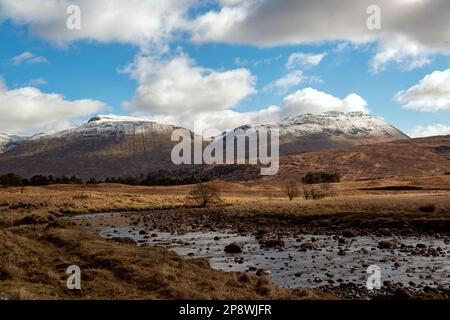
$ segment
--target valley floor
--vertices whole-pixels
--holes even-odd
[[[323,186],[328,196],[320,200],[306,200],[301,196],[289,202],[283,186],[267,184],[245,184],[222,182],[213,182],[221,191],[223,205],[205,209],[184,207],[186,196],[193,186],[171,187],[135,187],[119,185],[27,187],[23,190],[11,188],[0,191],[0,298],[13,299],[318,299],[332,298],[336,295],[346,297],[337,290],[297,289],[284,289],[272,284],[268,277],[260,277],[248,272],[225,272],[212,269],[207,259],[197,258],[187,260],[164,248],[123,243],[120,239],[107,239],[88,231],[95,226],[96,220],[81,222],[64,218],[103,212],[128,212],[108,221],[110,225],[151,223],[150,228],[172,233],[179,233],[188,226],[190,231],[202,232],[223,230],[270,239],[304,234],[328,235],[340,238],[345,232],[353,237],[370,236],[396,237],[403,236],[432,236],[447,243],[450,239],[450,176],[411,178],[349,182]],[[66,289],[66,267],[75,264],[82,268],[82,291],[74,293]],[[427,290],[419,295],[429,298],[450,298],[445,288],[437,290]],[[436,253],[448,259],[449,251]],[[402,295],[412,294],[404,290]]]

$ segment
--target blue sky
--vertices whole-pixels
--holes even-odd
[[[376,55],[391,50],[389,38],[361,42],[350,38],[322,41],[295,41],[291,43],[268,44],[254,43],[253,38],[234,40],[233,36],[195,41],[191,27],[188,32],[177,32],[175,36],[154,38],[146,32],[143,41],[121,35],[119,39],[104,39],[103,34],[82,35],[75,39],[58,39],[39,30],[39,23],[28,8],[15,8],[13,13],[3,12],[0,28],[0,74],[6,86],[5,103],[11,103],[1,110],[8,123],[0,121],[0,132],[27,134],[48,130],[57,130],[80,123],[96,113],[106,114],[133,115],[188,126],[186,119],[195,120],[196,116],[213,125],[217,117],[231,119],[220,123],[218,127],[237,124],[242,121],[274,121],[281,117],[298,115],[312,110],[327,111],[327,106],[320,104],[305,105],[308,96],[305,89],[312,88],[320,101],[328,101],[325,96],[337,99],[339,103],[330,110],[340,108],[342,100],[353,93],[366,102],[350,103],[342,111],[367,110],[375,116],[380,117],[407,133],[426,136],[429,132],[447,134],[450,129],[450,91],[441,93],[435,99],[427,93],[424,97],[417,94],[404,94],[402,102],[394,98],[399,92],[418,86],[425,77],[433,75],[426,88],[436,92],[429,86],[450,87],[450,74],[446,77],[450,59],[447,50],[437,51],[424,46],[423,53],[403,53],[387,61],[381,70],[374,71],[372,66]],[[226,2],[207,5],[190,5],[183,16],[192,24],[209,12],[220,16]],[[40,98],[30,98],[30,117],[14,114],[16,96],[23,95],[22,88],[34,87]],[[35,101],[47,99],[49,94],[60,95],[55,104],[57,123],[46,120],[40,125],[39,111],[47,107]],[[155,95],[155,90],[167,88],[166,83],[173,80],[176,84],[168,94],[183,97],[182,102],[197,97],[199,102],[193,103],[184,110],[169,104],[178,101],[172,97]],[[283,87],[275,85],[276,81],[294,72],[302,78]],[[61,108],[74,108],[87,99],[90,104],[79,112],[70,111],[67,116],[59,112]],[[186,67],[186,72],[174,74],[168,66],[175,61]],[[271,106],[278,108],[277,116],[262,114],[255,116],[254,112],[267,109]],[[290,56],[301,53],[302,57],[293,68],[286,68]],[[319,54],[325,55],[318,63],[308,63],[303,60]],[[197,84],[190,84],[181,76],[199,76]],[[237,1],[230,9],[257,10],[247,6],[239,7],[241,1]],[[413,65],[414,59],[425,59],[427,63],[420,63],[415,67],[405,67],[405,63]],[[287,106],[285,98],[294,97],[297,104]],[[213,92],[222,88],[235,88],[229,93]],[[53,111],[46,109],[45,114],[51,116]],[[1,0],[7,9],[8,0]],[[65,19],[66,12],[61,12],[61,19]],[[217,99],[209,97],[214,94],[218,95]],[[415,88],[421,94],[423,88]],[[23,18],[16,20],[18,13]],[[404,107],[409,102],[410,108]],[[31,115],[36,115],[34,122]]]

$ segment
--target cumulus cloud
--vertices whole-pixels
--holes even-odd
[[[0,126],[2,133],[25,135],[33,134],[40,132],[55,130],[60,130],[69,128],[73,120],[82,117],[86,117],[99,111],[106,106],[102,102],[88,99],[82,100],[69,101],[59,94],[52,93],[48,94],[32,87],[27,87],[9,90],[0,78],[0,116]]]
[[[323,0],[319,1],[301,0],[212,0],[213,6],[208,10],[190,10],[199,6],[199,0],[127,0],[72,0],[50,0],[32,1],[0,0],[0,18],[8,19],[17,24],[27,25],[32,33],[60,44],[66,44],[79,40],[130,43],[146,49],[152,45],[156,45],[158,50],[167,49],[169,44],[177,35],[185,36],[199,43],[216,42],[247,44],[261,46],[274,46],[294,44],[321,43],[328,41],[341,41],[356,44],[377,42],[380,46],[371,64],[371,71],[380,72],[390,63],[396,63],[406,70],[420,67],[429,63],[430,56],[437,53],[450,52],[450,41],[448,31],[450,27],[450,2],[446,0],[378,0],[376,4],[381,8],[381,30],[369,30],[367,8],[375,4],[370,0]],[[82,29],[73,31],[66,28],[67,15],[66,10],[69,4],[79,5],[82,13]]]
[[[304,81],[305,81],[306,77],[302,71],[301,70],[297,70],[289,73],[283,77],[278,79],[271,83],[267,85],[264,89],[267,91],[276,90],[280,90],[280,92],[284,92],[284,93],[290,88],[294,86],[298,85]]]
[[[137,80],[138,86],[134,99],[125,104],[126,109],[133,112],[139,112],[155,114],[176,114],[189,116],[196,113],[227,110],[237,106],[243,99],[256,92],[255,85],[256,80],[249,70],[243,68],[232,70],[218,71],[204,68],[196,65],[194,61],[184,54],[180,54],[172,59],[165,61],[145,56],[138,56],[135,62],[124,70]]]
[[[287,68],[290,69],[301,67],[307,67],[305,68],[316,66],[320,64],[322,60],[326,57],[327,53],[315,54],[310,54],[300,53],[301,52],[297,53],[291,54],[286,65]]]
[[[297,116],[306,113],[320,113],[328,111],[367,111],[367,101],[355,94],[351,94],[343,99],[338,98],[326,93],[310,88],[300,90],[286,97],[280,106],[270,106],[259,111],[242,112],[235,110],[240,102],[256,92],[255,86],[256,79],[249,70],[243,68],[231,70],[213,70],[199,66],[190,57],[182,52],[170,59],[162,60],[158,57],[142,55],[136,56],[134,62],[120,71],[127,74],[137,81],[138,87],[132,100],[124,103],[126,110],[138,117],[150,118],[159,122],[170,123],[191,129],[197,124],[212,125],[221,130],[231,129],[243,124],[268,123],[276,122],[286,117]],[[287,88],[303,81],[303,71],[294,71],[273,83],[274,88]]]
[[[418,126],[412,130],[410,134],[409,135],[414,138],[426,137],[435,136],[446,135],[450,135],[450,127],[449,125],[439,124],[432,124],[434,125],[422,126]]]
[[[37,56],[31,52],[27,51],[17,56],[16,56],[11,59],[12,64],[16,65],[27,64],[49,63],[49,60],[45,57],[41,56]]]
[[[426,76],[416,85],[406,90],[398,92],[395,96],[396,101],[403,105],[404,108],[426,112],[433,112],[443,110],[450,110],[450,69],[443,71],[436,71]]]
[[[198,42],[221,42],[258,45],[259,46],[276,46],[290,44],[315,43],[327,41],[347,41],[353,43],[361,43],[378,42],[379,50],[371,65],[372,71],[381,71],[388,63],[397,62],[405,69],[417,68],[428,63],[427,56],[434,53],[450,52],[450,44],[448,30],[450,30],[450,2],[446,0],[419,0],[415,1],[395,0],[379,0],[376,4],[381,8],[381,30],[370,30],[367,26],[368,15],[367,8],[375,3],[371,0],[324,0],[320,1],[300,0],[254,0],[240,5],[222,6],[219,10],[208,12],[196,18],[192,25],[193,39]]]
[[[77,0],[71,1],[61,0],[20,1],[14,0],[0,0],[0,18],[9,19],[15,23],[29,26],[29,30],[37,35],[63,45],[79,40],[90,40],[102,42],[113,42],[130,43],[144,48],[150,44],[164,45],[164,41],[170,38],[176,30],[182,29],[186,21],[185,17],[196,0],[129,0],[125,1],[117,0]],[[67,11],[68,5],[78,5],[81,10],[81,30],[69,30],[66,26],[68,16]]]
[[[311,76],[305,75],[303,71],[299,70],[294,70],[296,71],[291,71],[284,76],[270,83],[263,88],[263,91],[275,91],[281,94],[287,94],[288,90],[303,83],[307,83],[311,84],[316,83],[320,83],[323,81],[321,77],[313,75]]]
[[[198,66],[187,56],[183,54],[163,63],[155,61],[149,57],[138,56],[135,62],[124,70],[140,83],[135,96],[130,102],[125,103],[125,107],[136,116],[150,118],[161,123],[170,123],[191,129],[195,129],[195,125],[200,125],[204,128],[213,127],[221,130],[232,129],[244,124],[273,123],[288,117],[296,116],[307,113],[321,113],[329,111],[339,111],[343,112],[360,111],[367,112],[367,101],[355,94],[349,94],[344,100],[312,88],[306,88],[284,98],[280,106],[270,106],[259,111],[241,112],[235,110],[236,105],[245,98],[255,92],[254,85],[255,79],[248,70],[244,69],[225,71],[218,71],[206,69]],[[273,84],[282,87],[289,86],[300,81],[303,73],[299,71]]]
[[[223,132],[228,129],[233,129],[241,126],[245,124],[272,123],[276,122],[280,120],[280,107],[272,106],[262,110],[250,112],[240,112],[233,110],[225,110],[214,112],[203,112],[187,117],[177,115],[173,114],[169,115],[158,115],[150,117],[155,121],[165,123],[172,123],[191,130],[198,129],[207,129],[212,128],[217,129]],[[203,134],[200,130],[197,134]]]
[[[361,112],[368,112],[368,103],[363,98],[358,95],[353,93],[342,99],[336,97],[330,94],[311,88],[306,88],[284,98],[281,108],[282,117],[289,117],[309,113],[318,114],[331,111],[346,112],[360,111]]]

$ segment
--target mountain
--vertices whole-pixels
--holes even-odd
[[[171,161],[171,150],[176,143],[171,142],[172,132],[179,127],[127,117],[107,116],[97,116],[79,127],[52,134],[41,134],[22,141],[13,148],[4,148],[7,152],[0,155],[0,173],[6,173],[13,172],[26,177],[38,174],[60,176],[76,175],[86,179],[93,177],[98,178],[105,178],[109,176],[135,175],[144,174],[150,171],[175,168]]]
[[[29,177],[38,174],[58,176],[65,176],[77,175],[85,180],[91,178],[103,179],[107,177],[117,177],[125,175],[138,175],[161,170],[175,170],[180,169],[171,162],[171,151],[176,142],[171,142],[172,132],[179,127],[129,117],[107,116],[98,116],[75,128],[56,133],[39,134],[29,138],[23,138],[0,135],[0,142],[0,174],[13,172],[25,177]],[[245,131],[280,128],[281,154],[295,154],[326,149],[337,149],[357,145],[404,139],[409,139],[406,135],[381,120],[362,113],[347,113],[331,112],[317,115],[310,114],[286,119],[276,124],[266,124],[240,127]]]
[[[293,154],[317,151],[328,149],[337,149],[360,145],[391,141],[405,139],[409,139],[409,137],[394,127],[386,123],[382,120],[361,112],[342,113],[340,112],[329,112],[321,114],[307,114],[296,117],[288,118],[278,123],[273,124],[247,125],[236,129],[235,131],[240,129],[247,134],[252,131],[275,129],[280,129],[280,154]]]
[[[0,154],[11,150],[18,146],[21,143],[27,140],[29,138],[23,137],[13,136],[0,133]]]
[[[280,160],[280,170],[278,175],[273,178],[284,184],[287,179],[295,179],[299,180],[309,172],[313,171],[336,172],[340,174],[343,180],[351,181],[358,180],[408,176],[443,176],[445,172],[450,172],[450,135],[424,138],[403,140],[367,145],[358,146],[349,148],[283,156]]]

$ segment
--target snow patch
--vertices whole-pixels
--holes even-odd
[[[280,129],[280,137],[326,136],[342,136],[359,138],[386,137],[388,138],[406,136],[396,128],[386,123],[382,119],[376,118],[363,112],[355,112],[345,113],[333,111],[320,114],[307,114],[295,117],[291,117],[274,124],[246,125],[238,128],[245,132],[249,131]]]

